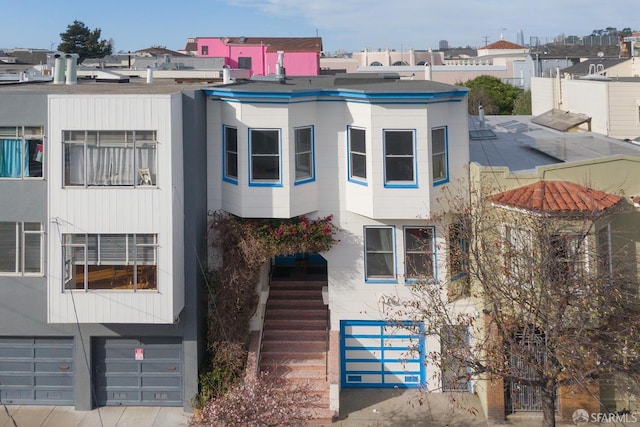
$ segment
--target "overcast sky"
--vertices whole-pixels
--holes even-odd
[[[102,38],[113,39],[115,51],[140,50],[157,44],[175,50],[184,48],[188,37],[202,36],[305,37],[322,36],[324,50],[329,52],[384,48],[399,49],[437,49],[440,40],[447,40],[450,47],[465,46],[479,47],[498,40],[502,34],[506,40],[517,42],[517,31],[523,30],[526,44],[533,35],[543,42],[561,34],[582,36],[607,27],[640,29],[638,18],[638,0],[537,0],[533,1],[511,0],[226,0],[155,0],[106,0],[101,1],[73,0],[48,1],[36,0],[1,0],[3,21],[0,25],[0,48],[55,48],[60,42],[60,34],[75,20],[83,21],[90,29],[101,28]]]

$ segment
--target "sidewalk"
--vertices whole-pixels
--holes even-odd
[[[185,414],[182,408],[154,407],[103,407],[89,411],[77,411],[71,406],[9,406],[0,406],[0,427],[98,427],[185,427],[189,425],[190,414]]]

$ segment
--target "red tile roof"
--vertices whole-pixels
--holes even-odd
[[[578,214],[604,211],[612,207],[623,199],[620,197],[573,183],[564,181],[538,181],[538,182],[494,195],[487,199],[496,204],[519,209],[542,213]]]
[[[526,49],[526,47],[517,44],[504,40],[499,40],[480,49],[520,49],[518,50]]]

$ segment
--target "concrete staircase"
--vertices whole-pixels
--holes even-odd
[[[329,315],[327,306],[322,303],[322,287],[326,285],[326,280],[284,280],[272,279],[266,307],[260,356],[260,371],[266,371],[299,385],[304,389],[309,391],[312,397],[309,407],[305,409],[311,417],[320,422],[330,422],[334,414],[329,408],[329,383],[327,377],[327,366]]]

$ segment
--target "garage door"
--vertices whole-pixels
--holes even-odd
[[[74,405],[74,393],[73,389],[74,375],[74,342],[72,338],[0,337],[0,400],[5,404]]]
[[[424,384],[425,376],[425,369],[421,356],[424,352],[424,336],[411,330],[405,326],[392,325],[383,321],[341,321],[341,343],[342,387],[418,387]]]
[[[123,405],[128,406],[183,406],[183,379],[182,344],[179,338],[155,338],[100,338],[94,340],[93,354],[94,378],[96,393],[96,405],[101,406]]]

